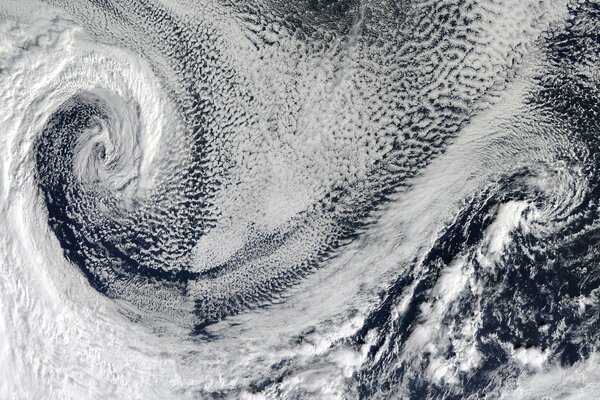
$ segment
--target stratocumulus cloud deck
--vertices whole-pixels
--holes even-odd
[[[599,246],[599,103],[600,5],[593,1],[346,1],[64,0],[6,0],[0,4],[1,172],[0,295],[0,399],[190,398],[375,399],[419,398],[524,398],[597,394]]]

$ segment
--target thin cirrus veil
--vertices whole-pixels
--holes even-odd
[[[593,1],[511,1],[265,0],[261,2],[165,0],[5,0],[0,7],[0,399],[200,399],[223,398],[269,399],[524,398],[587,398],[597,392],[600,260],[598,120],[599,111],[600,4]]]

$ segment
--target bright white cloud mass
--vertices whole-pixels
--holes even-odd
[[[595,1],[505,0],[290,0],[233,1],[215,0],[2,0],[0,10],[0,399],[368,399],[593,398],[598,391],[600,248],[600,37],[600,4]]]

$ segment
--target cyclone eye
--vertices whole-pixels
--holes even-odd
[[[105,160],[106,156],[106,148],[104,144],[100,143],[94,145],[94,152],[99,159],[101,160]]]

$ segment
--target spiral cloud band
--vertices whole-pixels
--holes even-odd
[[[589,398],[598,392],[600,247],[600,68],[600,4],[595,1],[505,0],[294,0],[232,1],[210,0],[5,0],[0,3],[0,219],[0,399],[230,399]]]

